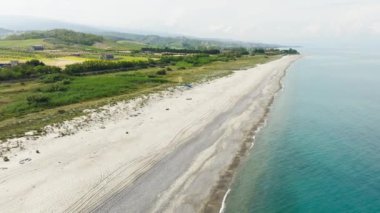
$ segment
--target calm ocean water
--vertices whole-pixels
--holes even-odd
[[[304,50],[305,57],[292,66],[284,80],[285,89],[277,98],[272,107],[267,126],[261,131],[257,137],[255,145],[247,161],[239,171],[237,177],[227,200],[226,213],[263,212],[267,213],[279,212],[380,212],[380,53],[350,50]]]

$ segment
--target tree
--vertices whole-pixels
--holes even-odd
[[[35,66],[45,66],[45,64],[43,62],[36,59],[31,59],[33,60],[28,61],[25,63],[26,65]]]

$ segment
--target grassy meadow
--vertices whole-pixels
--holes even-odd
[[[27,39],[23,40],[0,40],[0,48],[5,49],[25,50],[29,50],[33,45],[43,45],[48,48],[52,47],[53,45],[48,43],[43,40],[45,39]]]

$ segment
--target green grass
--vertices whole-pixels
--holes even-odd
[[[0,40],[0,62],[7,63],[12,60],[16,60],[23,62],[33,59],[38,59],[49,65],[64,68],[66,65],[83,62],[87,60],[95,60],[99,59],[101,54],[108,53],[115,55],[116,60],[131,61],[145,61],[149,59],[144,56],[134,56],[127,51],[138,50],[145,46],[144,44],[130,41],[124,41],[105,40],[101,43],[97,43],[91,46],[75,44],[53,44],[48,42],[43,39],[26,39],[24,40]],[[32,45],[43,45],[47,51],[30,51]],[[81,53],[81,56],[77,57],[70,56],[74,53]]]
[[[116,56],[116,59],[122,61],[148,61],[148,58],[147,57],[137,56],[127,56],[119,55],[121,56]]]
[[[129,99],[144,94],[161,90],[171,86],[179,85],[185,83],[197,82],[212,79],[230,74],[234,70],[252,67],[260,63],[264,63],[279,57],[253,56],[248,56],[234,61],[224,62],[216,62],[203,66],[187,68],[183,70],[179,70],[177,66],[171,66],[172,71],[168,71],[167,75],[161,76],[156,75],[156,72],[163,68],[151,68],[142,70],[87,76],[73,77],[70,84],[61,86],[65,87],[65,91],[49,92],[49,88],[55,83],[46,84],[38,81],[33,81],[22,83],[7,83],[0,84],[0,139],[21,135],[26,131],[39,129],[46,125],[75,117],[82,114],[83,109],[96,107],[111,102]],[[41,95],[49,97],[49,103],[40,105],[30,105],[27,100],[27,96]]]
[[[111,74],[94,76],[74,77],[70,84],[64,85],[58,82],[49,84],[37,83],[27,84],[23,86],[21,84],[13,86],[12,84],[0,87],[0,93],[3,97],[0,102],[5,103],[0,106],[0,118],[1,120],[15,116],[21,116],[29,113],[51,108],[72,104],[99,98],[110,97],[127,93],[132,93],[140,89],[148,87],[154,87],[160,84],[167,83],[167,80],[159,78],[150,78],[146,75],[136,74],[128,74],[119,73],[115,74]],[[50,100],[48,104],[35,106],[28,103],[26,98],[33,95],[42,95],[48,97]],[[49,88],[57,84],[61,86],[66,90],[55,92],[48,92]]]
[[[180,61],[176,63],[176,67],[179,68],[189,68],[193,66],[193,64],[183,61]]]
[[[0,48],[9,49],[19,49],[26,50],[31,48],[31,46],[36,45],[45,45],[43,46],[48,47],[53,46],[42,39],[28,39],[26,40],[0,40]]]
[[[110,40],[106,40],[100,43],[97,43],[91,46],[83,46],[80,48],[84,49],[96,51],[100,50],[100,51],[104,50],[111,51],[127,51],[140,50],[141,48],[146,46],[145,44],[131,41],[124,41],[126,40],[118,41]]]
[[[122,47],[127,49],[130,50],[139,50],[144,47],[146,46],[146,44],[137,42],[124,40],[120,40],[120,41],[115,42]]]
[[[40,52],[32,52],[19,50],[1,49],[0,47],[0,61],[3,62],[8,62],[12,60],[24,61],[29,60],[35,58],[39,58],[46,57],[46,55],[44,53]]]

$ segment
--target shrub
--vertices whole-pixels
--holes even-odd
[[[34,78],[42,76],[47,74],[58,73],[62,70],[58,67],[49,66],[41,65],[39,61],[35,60],[37,61],[32,61],[26,62],[30,64],[20,64],[16,66],[12,67],[1,68],[0,71],[0,80],[8,80],[23,79]]]
[[[39,66],[35,66],[34,69],[35,72],[39,74],[38,75],[48,74],[52,74],[61,72],[61,69],[59,67],[49,66],[41,65],[37,65]]]
[[[40,106],[44,105],[48,105],[50,100],[51,99],[47,96],[40,94],[36,95],[32,95],[27,97],[27,101],[29,105]]]
[[[65,79],[62,81],[63,85],[67,85],[71,83],[71,79]]]
[[[72,80],[66,75],[57,73],[55,74],[49,74],[42,77],[41,80],[44,83],[53,83],[61,81],[68,81],[69,83],[66,84],[69,84],[70,82]]]
[[[33,60],[28,61],[25,63],[26,65],[35,66],[45,66],[45,64],[43,62],[36,59],[31,59]]]
[[[45,89],[46,92],[60,92],[65,91],[67,90],[67,86],[66,88],[63,84],[59,83],[55,83],[57,84],[54,84],[50,86]]]
[[[74,64],[66,66],[65,73],[72,75],[80,74],[82,73],[95,72],[111,70],[122,70],[120,69],[126,70],[139,69],[149,67],[151,62],[139,61],[103,61],[99,60],[97,61],[86,61],[82,63]]]
[[[66,111],[62,109],[60,109],[56,112],[58,112],[58,114],[64,114]]]
[[[158,70],[156,74],[159,75],[166,75],[167,74],[166,70],[159,70],[159,72]]]

